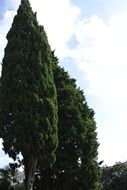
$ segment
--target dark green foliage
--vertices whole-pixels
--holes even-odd
[[[24,188],[24,184],[20,183],[15,185],[14,184],[14,189],[17,190],[24,190],[25,186]]]
[[[0,169],[0,190],[14,190],[13,186],[11,185],[13,180],[12,179],[12,174],[10,168],[6,168],[4,169]]]
[[[57,99],[52,70],[52,57],[50,47],[43,27],[38,25],[37,19],[35,14],[33,13],[28,0],[22,0],[19,8],[15,17],[11,28],[7,35],[8,44],[5,49],[5,53],[2,65],[1,90],[0,120],[1,124],[0,129],[0,135],[3,140],[4,151],[11,157],[15,160],[20,152],[22,153],[25,167],[26,178],[30,177],[32,173],[34,173],[38,160],[46,160],[46,164],[52,164],[55,159],[55,152],[57,145]]]
[[[94,113],[91,109],[89,113],[89,119],[88,117],[86,121],[87,131],[86,138],[82,148],[83,152],[83,154],[81,158],[82,165],[81,166],[81,180],[80,184],[85,188],[83,189],[90,190],[96,190],[100,189],[100,180],[99,182],[100,174],[100,168],[97,161],[97,153],[98,145],[97,141],[96,126],[94,119]]]
[[[5,50],[5,54],[2,65],[2,74],[0,92],[1,99],[0,106],[0,120],[1,124],[0,129],[0,134],[3,139],[4,152],[14,159],[18,159],[18,154],[21,152],[23,156],[23,163],[25,167],[25,172],[26,178],[25,185],[26,190],[32,190],[35,171],[37,172],[34,188],[40,190],[100,190],[99,181],[99,167],[97,161],[97,149],[98,147],[96,129],[96,124],[94,120],[94,114],[93,110],[89,108],[85,99],[83,92],[77,88],[75,80],[69,77],[68,73],[58,66],[57,60],[51,52],[45,32],[43,27],[38,25],[36,14],[33,13],[28,0],[22,0],[16,16],[15,17],[11,28],[7,35],[8,44]],[[56,149],[58,140],[59,140],[59,145],[56,152],[56,161],[54,165],[55,157],[54,153]],[[58,118],[58,139],[57,138],[57,116]],[[56,88],[57,90],[57,97],[56,94]]]
[[[0,169],[0,190],[24,190],[24,188],[25,188],[23,183],[18,183],[15,178],[15,174],[16,174],[14,170],[9,166],[5,167],[4,169]]]
[[[54,58],[54,77],[57,90],[58,104],[58,132],[59,144],[58,148],[56,152],[56,162],[52,168],[45,169],[40,166],[39,170],[36,176],[36,181],[35,186],[37,189],[52,190],[99,190],[100,188],[99,178],[100,172],[99,167],[97,161],[97,151],[98,145],[97,141],[96,126],[94,119],[94,114],[93,110],[89,109],[83,93],[80,89],[78,89],[75,83],[75,80],[69,77],[68,73],[66,72],[56,64],[56,58]],[[38,179],[41,178],[41,180]]]
[[[126,162],[124,163],[117,163],[113,166],[109,167],[103,167],[102,172],[102,180],[101,178],[103,187],[102,189],[105,190],[126,190],[127,188],[127,164]]]

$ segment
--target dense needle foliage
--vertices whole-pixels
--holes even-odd
[[[2,71],[0,91],[0,135],[3,140],[4,151],[15,160],[18,159],[18,154],[21,153],[23,157],[23,162],[25,170],[25,190],[32,190],[34,181],[35,173],[36,171],[36,178],[34,186],[35,189],[52,190],[100,190],[99,179],[100,170],[97,161],[97,152],[98,146],[96,128],[96,124],[94,118],[94,111],[88,107],[83,91],[78,88],[77,87],[75,79],[71,78],[65,70],[58,65],[58,60],[51,51],[44,28],[38,24],[37,19],[31,8],[28,0],[21,0],[21,4],[14,19],[12,26],[7,35],[8,42],[5,49],[5,53],[2,64]]]
[[[54,62],[55,62],[53,71],[54,75],[55,82],[57,90],[58,104],[58,132],[59,144],[58,148],[56,152],[56,162],[52,168],[46,168],[40,167],[36,176],[36,180],[35,187],[39,190],[39,189],[50,190],[94,190],[99,190],[100,188],[99,178],[100,174],[100,170],[97,161],[97,151],[98,145],[97,141],[96,126],[94,119],[94,114],[93,110],[88,107],[85,97],[82,91],[76,87],[75,79],[69,77],[68,73],[64,69],[59,67],[56,62],[57,58],[54,58]]]
[[[43,27],[38,25],[37,19],[30,6],[28,0],[22,0],[10,30],[7,35],[8,42],[5,49],[5,53],[2,64],[1,91],[1,116],[0,121],[1,119],[0,133],[3,140],[4,151],[10,155],[14,160],[21,151],[25,167],[26,179],[26,183],[27,189],[31,189],[34,178],[35,171],[38,160],[46,160],[46,163],[52,164],[55,159],[55,152],[57,145],[57,99],[56,90],[53,77],[52,68],[52,59],[50,47]]]

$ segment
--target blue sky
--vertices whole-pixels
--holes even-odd
[[[75,0],[70,1],[76,5],[76,6],[80,7],[80,8],[82,11],[81,16],[83,17],[81,18],[86,17],[90,17],[90,16],[95,14],[96,15],[100,15],[105,18],[107,15],[108,17],[109,7],[109,6],[111,2],[110,0],[93,0],[95,1],[91,0],[77,0],[79,1]]]
[[[4,1],[2,0],[0,4],[0,18],[1,20],[4,13]]]
[[[120,0],[122,1],[116,0],[88,0],[90,1],[86,0],[71,0],[72,3],[79,7],[82,11],[82,17],[91,17],[91,15],[97,15],[106,20],[111,16],[114,14],[117,14],[121,12],[126,12],[127,8],[127,4],[126,0]]]
[[[32,6],[34,11],[37,11],[37,15],[39,23],[44,25],[52,49],[55,49],[56,53],[60,60],[60,64],[69,72],[71,76],[77,79],[77,84],[83,89],[90,107],[94,108],[95,112],[96,112],[95,117],[97,125],[98,139],[100,144],[99,151],[99,160],[104,160],[104,164],[111,165],[119,161],[127,161],[127,151],[124,146],[127,144],[127,97],[127,84],[126,86],[127,76],[126,74],[127,66],[127,4],[126,0],[82,0],[45,0],[30,0]],[[19,4],[20,0],[1,0],[0,9],[0,40],[1,44],[0,49],[0,63],[4,53],[4,48],[6,45],[6,34],[10,27],[17,8]],[[7,163],[7,159],[2,152],[0,158],[0,167]]]

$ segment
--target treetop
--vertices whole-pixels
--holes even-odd
[[[21,0],[21,4],[29,4],[30,6],[30,4],[29,0]]]

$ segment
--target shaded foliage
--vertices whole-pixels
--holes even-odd
[[[14,187],[15,190],[24,190],[24,188],[25,188],[23,183],[18,183],[20,184],[16,184]]]
[[[71,78],[68,74],[64,69],[58,66],[57,62],[57,58],[54,57],[54,68],[53,70],[55,82],[57,90],[58,112],[58,134],[59,144],[58,148],[56,152],[56,162],[52,168],[44,168],[40,165],[36,176],[35,185],[35,189],[54,190],[91,190],[95,189],[99,190],[100,188],[99,175],[100,177],[100,170],[99,166],[97,162],[97,149],[98,147],[96,129],[96,124],[94,120],[94,111],[88,107],[85,97],[82,91],[78,88],[77,88],[75,79]]]
[[[11,169],[7,167],[8,168],[2,169],[0,169],[0,190],[14,190],[13,186],[12,185],[12,181],[13,181]]]
[[[127,188],[127,164],[126,162],[124,163],[116,163],[114,166],[108,167],[107,166],[103,168],[102,173],[102,182],[103,188],[101,189],[106,190],[126,190]]]

